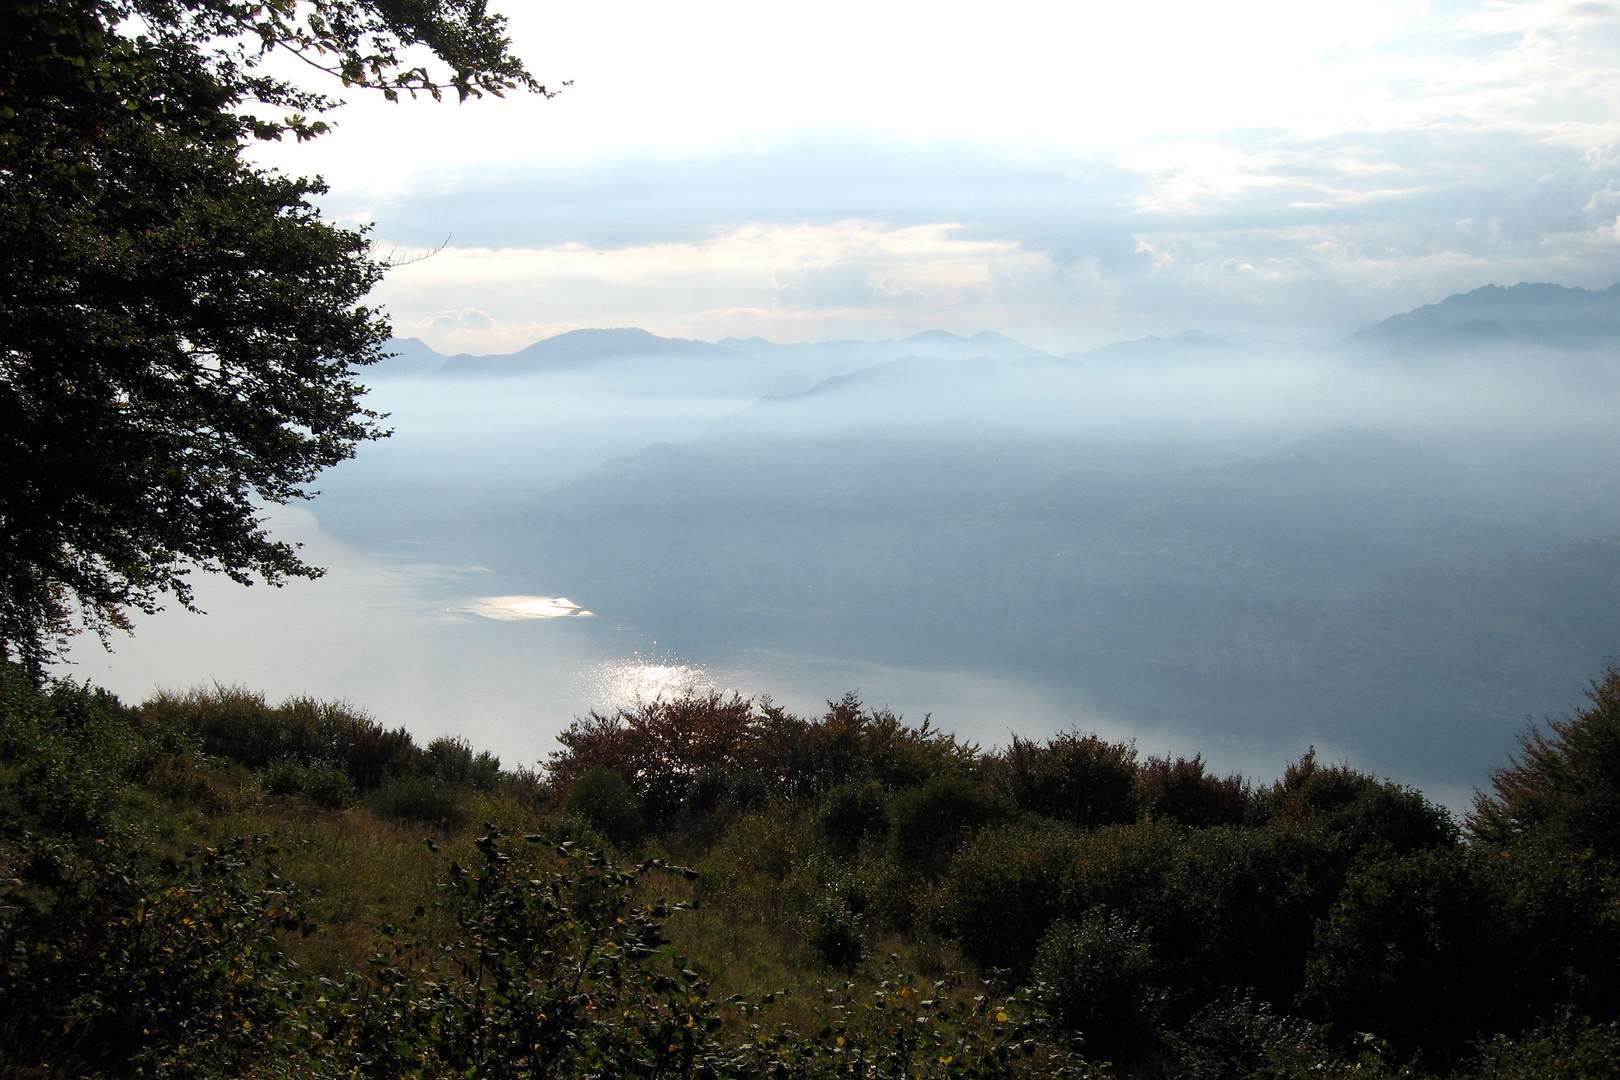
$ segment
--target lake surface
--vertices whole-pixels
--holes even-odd
[[[538,763],[573,717],[657,693],[730,689],[812,713],[847,691],[986,746],[1078,727],[1268,780],[1308,748],[1418,785],[1455,808],[1511,750],[1526,721],[1569,711],[1620,643],[1620,461],[1613,354],[1491,355],[1420,370],[1333,351],[1254,350],[1212,354],[1207,339],[1159,353],[1070,359],[1016,354],[978,359],[798,353],[753,357],[623,357],[505,377],[417,374],[378,378],[372,398],[396,433],[326,476],[312,504],[274,510],[272,527],[330,573],[278,589],[199,580],[200,616],[173,610],[147,620],[110,655],[81,641],[75,671],[127,697],[217,680],[286,695],[344,698],[423,737],[462,735],[514,765]]]

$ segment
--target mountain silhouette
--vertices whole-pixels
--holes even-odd
[[[1421,346],[1432,349],[1474,348],[1495,343],[1524,342],[1570,348],[1588,348],[1620,339],[1620,283],[1600,291],[1542,283],[1520,283],[1510,287],[1488,285],[1386,319],[1349,339],[1354,343],[1387,349]]]

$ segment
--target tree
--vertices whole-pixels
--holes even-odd
[[[1522,842],[1549,843],[1578,852],[1588,852],[1601,859],[1620,861],[1620,665],[1613,665],[1588,690],[1589,705],[1571,717],[1548,722],[1544,730],[1534,729],[1522,736],[1520,760],[1493,773],[1493,793],[1479,793],[1467,826],[1477,839],[1498,846]]]
[[[265,530],[261,506],[308,496],[316,474],[386,433],[363,401],[355,370],[379,358],[390,328],[381,313],[360,303],[383,273],[364,233],[324,223],[308,199],[324,186],[255,167],[242,159],[250,139],[315,138],[327,125],[308,118],[336,103],[265,73],[264,60],[280,52],[389,99],[454,90],[460,99],[517,88],[547,93],[508,52],[503,20],[475,0],[0,0],[0,650],[38,675],[78,629],[128,628],[130,610],[154,612],[166,595],[192,607],[189,572],[197,566],[244,582],[321,574]],[[424,47],[445,65],[439,73],[406,61]]]

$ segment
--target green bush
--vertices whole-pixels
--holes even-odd
[[[1228,827],[1183,831],[1160,823],[1109,830],[1106,850],[1088,850],[1089,859],[1069,871],[1067,904],[1070,913],[1104,907],[1151,929],[1155,950],[1168,971],[1167,984],[1178,988],[1184,1012],[1246,991],[1280,1009],[1288,1009],[1299,989],[1318,923],[1331,910],[1355,856],[1343,841],[1309,823],[1280,822],[1263,829]]]
[[[823,797],[817,816],[818,825],[836,849],[847,854],[857,850],[862,840],[870,836],[882,837],[888,830],[888,798],[881,786],[873,780],[857,784],[842,784],[832,789]]]
[[[1026,971],[1045,932],[1064,910],[1064,881],[1067,871],[1080,857],[1081,841],[1071,828],[1045,823],[1022,823],[983,831],[957,856],[941,884],[935,916],[939,924],[959,940],[964,953],[981,966]]]
[[[707,769],[687,781],[675,832],[682,839],[701,848],[708,848],[737,820],[745,814],[761,809],[766,803],[768,792],[764,779],[754,772],[733,773],[717,769]]]
[[[640,839],[644,826],[637,797],[628,782],[615,770],[606,766],[597,766],[587,771],[573,782],[563,802],[564,808],[580,815],[618,847],[628,847]]]
[[[235,761],[255,771],[279,761],[302,766],[323,765],[344,769],[356,791],[369,792],[388,780],[418,771],[425,756],[405,729],[388,729],[347,704],[323,702],[298,696],[272,708],[262,694],[241,689],[217,687],[180,693],[161,692],[141,706],[139,714],[147,733],[179,732],[199,740],[204,753]]]
[[[289,889],[276,875],[264,847],[242,840],[190,853],[176,862],[152,860],[109,837],[89,858],[57,842],[38,839],[26,846],[12,879],[0,885],[6,949],[0,960],[0,1069],[17,1076],[223,1076],[244,1074],[256,1059],[282,1051],[292,1038],[296,969],[284,955],[277,933],[303,928]]]
[[[423,775],[408,775],[385,783],[365,797],[364,805],[376,815],[395,821],[433,825],[445,828],[454,828],[465,824],[466,818],[462,794],[450,785]]]
[[[813,904],[809,918],[807,941],[824,964],[841,969],[851,969],[859,964],[866,952],[866,920],[862,912],[854,910],[845,896],[835,893],[823,897]]]
[[[1599,1023],[1570,1010],[1564,1010],[1554,1019],[1518,1036],[1497,1035],[1488,1042],[1470,1072],[1480,1080],[1615,1080],[1620,1077],[1620,1023],[1613,1021]]]
[[[486,751],[475,754],[470,743],[464,739],[452,737],[441,737],[429,743],[423,754],[420,769],[427,775],[447,783],[466,786],[479,791],[489,791],[494,789],[501,775],[499,758]]]
[[[1308,964],[1301,1004],[1342,1034],[1365,1030],[1390,1043],[1400,1054],[1425,1051],[1430,1058],[1457,1060],[1476,1036],[1526,1021],[1519,992],[1503,992],[1514,985],[1512,957],[1500,904],[1476,857],[1467,851],[1436,850],[1359,865],[1349,877],[1329,917],[1322,922]]]
[[[891,849],[900,863],[931,878],[942,874],[958,848],[978,830],[1007,815],[1007,809],[992,789],[986,785],[953,776],[942,776],[896,794],[889,806],[889,837]]]
[[[1042,939],[1032,971],[1038,998],[1052,1015],[1060,1031],[1077,1042],[1091,1059],[1124,1063],[1147,1056],[1159,1046],[1168,992],[1155,980],[1161,975],[1145,930],[1113,913],[1092,913],[1075,923],[1064,919],[1054,924]]]
[[[337,810],[353,805],[357,796],[346,772],[330,765],[321,764],[304,766],[287,761],[277,761],[259,771],[259,782],[262,790],[269,795],[300,795],[322,809]]]
[[[1376,1056],[1367,1055],[1361,1061],[1346,1061],[1310,1022],[1276,1011],[1246,995],[1216,1002],[1199,1010],[1177,1030],[1165,1032],[1157,1066],[1160,1074],[1183,1080],[1317,1080],[1328,1077],[1367,1080],[1389,1075],[1396,1070],[1385,1070]],[[1403,1070],[1396,1074],[1404,1080],[1421,1080],[1415,1072]],[[1366,1048],[1365,1035],[1359,1041]]]

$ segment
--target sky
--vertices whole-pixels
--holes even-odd
[[[1322,342],[1459,290],[1531,279],[1602,288],[1620,279],[1620,5],[1601,0],[1462,3],[1393,0],[975,4],[884,2],[560,5],[504,0],[515,50],[557,97],[392,105],[356,97],[334,115],[338,132],[312,144],[265,148],[264,162],[329,181],[326,212],[348,223],[374,223],[379,250],[402,262],[376,295],[405,334],[448,351],[503,352],[570,328],[623,325],[705,339],[758,334],[781,342],[994,329],[1055,351],[1190,329],[1246,337]]]

